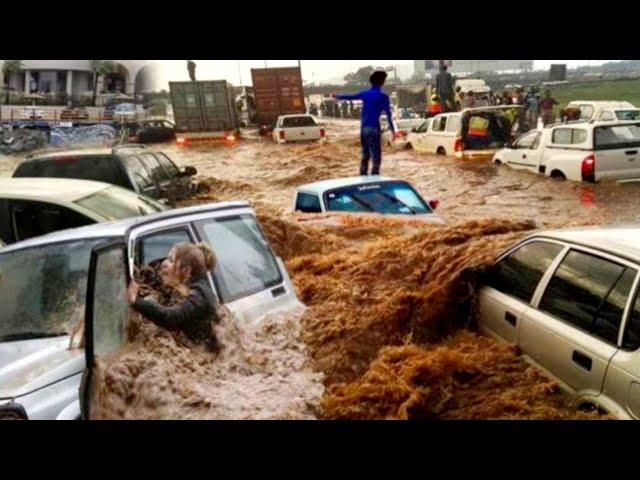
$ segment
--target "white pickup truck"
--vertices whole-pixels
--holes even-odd
[[[498,164],[507,164],[516,169],[524,169],[559,179],[594,182],[606,179],[619,179],[640,178],[640,122],[571,122],[552,125],[543,129],[531,131],[523,135],[507,147],[496,153],[492,161]]]
[[[314,141],[319,140],[325,136],[325,131],[323,127],[319,126],[311,115],[301,114],[303,115],[283,115],[278,118],[277,122],[272,134],[274,142],[281,144],[289,142],[306,141]]]

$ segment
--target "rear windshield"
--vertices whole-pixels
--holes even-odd
[[[168,209],[165,206],[151,199],[135,193],[131,191],[115,187],[110,187],[73,202],[99,215],[106,221],[151,214]]]
[[[14,175],[16,177],[35,176],[39,177],[70,178],[99,181],[121,185],[123,180],[117,165],[112,155],[90,155],[86,156],[72,155],[68,155],[45,159],[39,159],[35,161],[26,162],[19,166]]]
[[[158,159],[160,163],[165,169],[171,177],[175,177],[179,174],[179,170],[177,166],[173,162],[166,154],[158,152],[159,153],[155,153],[156,158]]]
[[[395,181],[375,183],[345,187],[328,191],[325,195],[325,200],[328,210],[333,211],[362,212],[374,212],[384,214],[422,214],[431,212],[430,208],[413,188],[406,182]]]
[[[599,150],[634,147],[640,147],[640,124],[631,124],[629,125],[616,125],[596,127],[594,130],[594,149]]]
[[[304,127],[315,126],[317,125],[314,119],[310,116],[302,116],[298,117],[287,117],[283,119],[282,126],[285,127]]]
[[[616,110],[615,113],[618,120],[640,120],[640,110],[635,109],[633,110]]]

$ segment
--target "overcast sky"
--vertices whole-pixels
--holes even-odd
[[[353,71],[362,66],[372,65],[377,66],[387,66],[397,64],[412,64],[413,60],[302,60],[302,70],[304,82],[325,81],[337,77],[341,77],[348,73]],[[194,60],[197,65],[197,79],[225,79],[235,85],[251,85],[250,69],[264,67],[266,60]],[[185,60],[166,60],[160,62],[162,66],[162,80],[166,89],[166,82],[171,81],[189,80]],[[534,60],[534,69],[547,69],[551,63],[566,63],[570,68],[585,64],[598,65],[610,60]],[[266,64],[271,67],[282,66],[297,66],[297,60],[267,60]]]

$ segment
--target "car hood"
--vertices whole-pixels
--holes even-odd
[[[411,214],[392,214],[386,215],[374,212],[361,212],[357,213],[343,212],[306,213],[296,212],[295,216],[299,222],[310,223],[316,223],[324,225],[339,226],[343,225],[342,218],[356,215],[371,218],[380,218],[388,219],[392,221],[396,220],[400,222],[410,220],[439,224],[447,223],[436,213],[419,214],[415,215]]]
[[[84,367],[84,348],[69,349],[70,336],[62,337],[16,341],[0,343],[0,399],[10,399],[19,397],[61,380],[69,376],[81,373]]]

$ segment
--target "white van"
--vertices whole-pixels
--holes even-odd
[[[563,124],[558,124],[539,130],[531,131],[523,135],[507,147],[496,153],[493,162],[507,164],[516,169],[523,169],[560,179],[595,182],[605,179],[619,179],[640,178],[640,122],[572,122]]]
[[[460,158],[467,157],[486,156],[490,157],[510,142],[513,137],[513,128],[519,106],[495,106],[466,109],[459,112],[442,113],[433,117],[426,133],[416,136],[412,144],[415,151],[445,155],[455,155]],[[489,135],[481,141],[469,137],[468,133],[470,120],[474,117],[479,117],[489,120]]]

